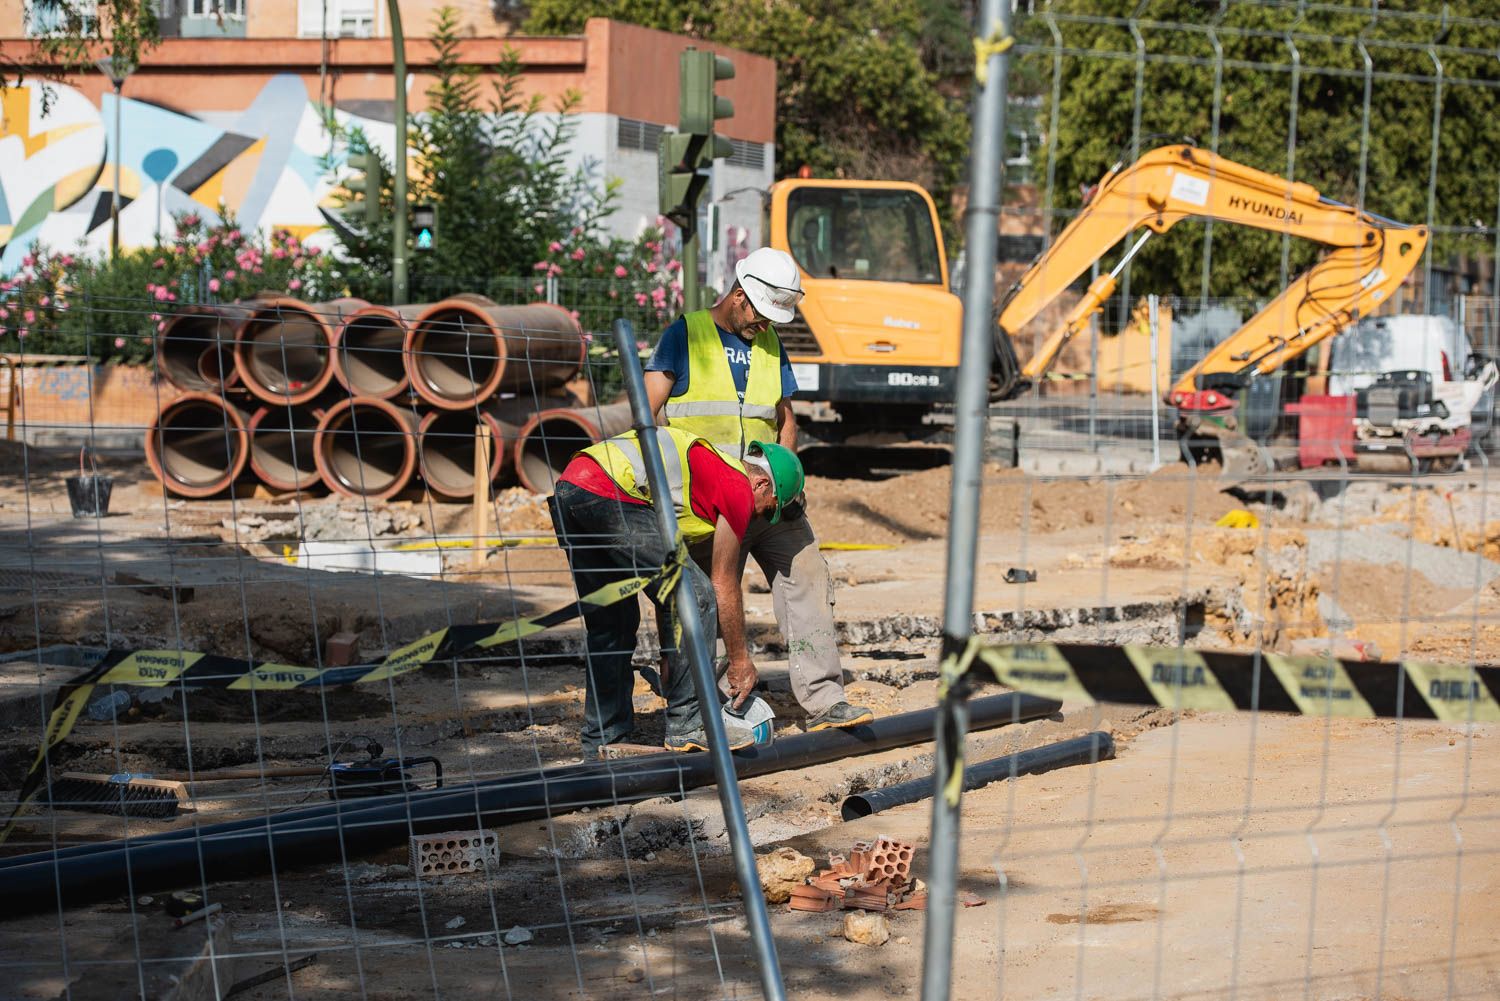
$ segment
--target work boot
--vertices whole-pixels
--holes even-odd
[[[678,734],[668,733],[663,746],[668,750],[679,752],[696,751],[705,751],[709,749],[708,739],[705,729],[701,726],[696,729]],[[733,751],[754,745],[755,739],[753,732],[746,728],[725,723],[725,730],[729,749]]]
[[[810,732],[833,728],[847,728],[874,721],[873,711],[866,707],[854,706],[845,701],[839,701],[820,713],[810,718],[805,725],[805,731]]]

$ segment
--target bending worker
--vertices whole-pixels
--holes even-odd
[[[777,523],[784,505],[803,489],[803,470],[795,454],[772,443],[752,442],[742,459],[724,454],[705,439],[679,428],[658,428],[658,435],[680,533],[688,545],[703,544],[711,551],[709,576],[690,559],[682,573],[691,575],[710,652],[721,629],[731,660],[726,681],[736,709],[751,695],[758,677],[746,650],[743,606],[740,587],[741,545],[754,515]],[[643,457],[634,430],[578,451],[559,478],[551,504],[556,535],[567,553],[580,598],[608,584],[655,572],[673,556],[673,549],[663,542],[650,500]],[[585,613],[587,662],[583,748],[585,760],[597,759],[600,746],[624,740],[634,727],[632,662],[640,613],[638,600],[631,598]],[[676,612],[655,585],[646,592],[655,605],[666,663],[661,692],[667,703],[665,748],[677,751],[707,750],[707,739],[686,653],[674,642]],[[731,750],[754,743],[749,728],[725,725]]]
[[[728,456],[740,458],[754,441],[774,441],[795,453],[797,430],[789,399],[798,387],[772,322],[791,322],[802,295],[799,269],[788,253],[763,247],[736,264],[737,284],[714,307],[689,313],[667,328],[646,368],[645,379],[652,412],[664,414],[671,426],[706,438]],[[852,726],[873,720],[871,709],[850,705],[845,698],[828,569],[799,499],[778,519],[758,517],[750,525],[738,562],[742,574],[746,558],[753,555],[771,587],[775,616],[789,651],[792,691],[808,715],[807,731]],[[728,650],[733,671],[736,653]]]

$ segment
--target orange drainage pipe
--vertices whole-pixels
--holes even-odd
[[[205,392],[189,392],[164,405],[145,435],[146,457],[152,472],[168,491],[186,498],[203,498],[215,496],[227,490],[242,473],[248,461],[250,449],[244,417],[218,395]]]
[[[236,330],[247,313],[244,307],[234,304],[219,306],[186,306],[165,319],[166,326],[154,338],[156,359],[159,370],[172,384],[183,390],[202,392],[220,392],[236,386],[240,381],[234,359],[234,341]]]
[[[244,303],[250,311],[235,333],[234,365],[247,390],[259,400],[270,404],[303,404],[314,400],[334,378],[331,348],[334,332],[344,316],[367,305],[363,300],[343,299],[315,305],[286,297],[266,297]]]
[[[320,420],[315,434],[314,455],[318,473],[330,489],[344,496],[383,499],[394,496],[409,484],[416,470],[417,458],[416,438],[417,418],[415,414],[388,401],[365,397],[344,399],[330,407]]]
[[[363,307],[348,315],[335,331],[332,361],[335,378],[354,396],[395,399],[407,391],[409,380],[405,356],[405,346],[410,323],[428,307],[424,304],[392,307],[373,305]]]
[[[247,425],[250,447],[249,464],[252,471],[267,487],[282,492],[307,490],[320,482],[320,475],[315,458],[316,430],[326,408],[283,406],[261,406],[252,414]]]
[[[513,467],[521,484],[534,493],[552,493],[555,480],[578,450],[628,430],[633,422],[628,402],[601,407],[548,409],[536,413],[521,428],[514,447]]]
[[[491,483],[501,476],[508,463],[517,431],[516,426],[505,424],[489,413],[434,410],[422,419],[417,434],[417,442],[420,470],[425,484],[432,493],[451,500],[468,500],[474,496],[475,439],[479,421],[489,426],[492,440],[490,474]]]
[[[568,311],[547,303],[503,307],[479,295],[460,295],[428,306],[415,320],[406,340],[406,361],[412,387],[425,401],[438,408],[454,410],[469,409],[501,389],[539,393],[570,381],[582,370],[586,349],[581,329]]]

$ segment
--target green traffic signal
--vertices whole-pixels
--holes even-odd
[[[380,219],[380,193],[383,177],[383,168],[378,155],[372,149],[350,153],[346,164],[353,175],[344,179],[344,187],[361,201],[366,222],[372,224]]]

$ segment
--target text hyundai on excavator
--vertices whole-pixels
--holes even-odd
[[[1313,187],[1250,168],[1187,144],[1153,149],[1128,167],[1117,163],[1100,182],[1093,197],[1008,293],[996,319],[995,396],[1012,399],[1044,377],[1066,343],[1084,329],[1115,289],[1117,276],[1152,235],[1164,233],[1183,218],[1210,219],[1278,232],[1319,242],[1334,249],[1179,379],[1167,393],[1166,402],[1179,410],[1178,431],[1186,439],[1218,439],[1227,473],[1265,472],[1260,450],[1236,432],[1235,395],[1257,376],[1271,373],[1382,305],[1419,262],[1430,237],[1425,226],[1408,226],[1322,197]],[[1024,366],[1020,366],[1012,339],[1107,250],[1139,228],[1145,230],[1111,271],[1096,278],[1062,325],[1039,345]]]

